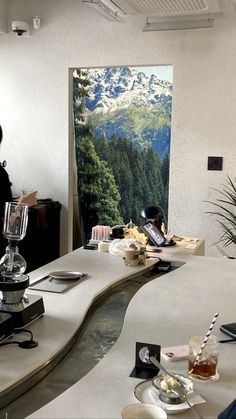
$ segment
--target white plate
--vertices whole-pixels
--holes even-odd
[[[58,280],[70,280],[78,278],[87,275],[85,274],[80,272],[72,271],[53,271],[55,272],[50,272],[48,275],[52,278],[54,278]]]
[[[149,404],[162,407],[167,413],[171,414],[175,414],[183,412],[189,409],[189,405],[185,402],[177,405],[169,404],[162,402],[159,398],[158,390],[152,385],[152,380],[148,380],[138,383],[134,389],[134,395],[136,399],[140,402],[144,404]],[[203,403],[205,400],[203,399],[193,391],[188,393],[188,399],[192,405],[199,403]],[[194,402],[197,396],[198,400]]]

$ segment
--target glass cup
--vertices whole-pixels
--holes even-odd
[[[198,361],[196,362],[199,352],[204,341],[205,336],[189,336],[189,350],[188,369],[188,373],[191,378],[200,380],[201,381],[212,381],[217,380],[219,376],[217,370],[218,359],[219,351],[219,342],[217,336],[210,336],[206,344]]]
[[[4,236],[10,241],[17,241],[22,240],[25,236],[27,227],[28,217],[28,205],[22,204],[15,202],[6,202],[5,207],[4,223],[3,232]]]

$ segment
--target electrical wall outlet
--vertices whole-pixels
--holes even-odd
[[[209,156],[208,159],[208,170],[216,170],[220,171],[222,170],[223,162],[223,157],[219,157]]]

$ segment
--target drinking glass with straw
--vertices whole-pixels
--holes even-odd
[[[201,380],[214,380],[218,378],[217,367],[219,349],[219,343],[217,337],[211,335],[212,330],[219,314],[218,311],[214,317],[209,328],[204,340],[202,336],[190,336],[189,341],[189,369],[188,374],[193,378],[197,378]]]

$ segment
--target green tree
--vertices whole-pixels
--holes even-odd
[[[77,247],[78,243],[82,244],[85,240],[85,235],[82,214],[82,210],[80,200],[79,180],[78,161],[78,146],[80,138],[90,133],[90,129],[85,123],[84,116],[85,104],[84,104],[86,97],[89,97],[88,90],[90,83],[87,77],[87,72],[80,69],[75,69],[73,73],[73,115],[74,133],[75,149],[77,165],[77,176],[78,200],[77,207],[73,210],[78,212],[78,225],[74,228],[74,232],[75,246]],[[75,236],[78,234],[78,237]]]
[[[104,161],[100,161],[99,182],[100,189],[99,190],[98,213],[98,220],[99,224],[106,225],[122,224],[124,221],[120,214],[118,207],[120,199],[121,199],[118,187],[117,187],[114,176],[111,169],[109,168],[108,163]]]
[[[108,151],[107,155],[109,160],[109,163],[112,168],[117,185],[118,185],[121,197],[120,206],[120,210],[123,217],[125,221],[128,221],[131,216],[133,207],[133,177],[132,170],[128,156],[126,147],[129,142],[125,139],[112,137],[108,144]]]
[[[92,227],[98,224],[107,224],[111,225],[119,223],[123,221],[118,208],[120,199],[120,195],[112,171],[106,162],[100,160],[95,150],[92,137],[88,136],[84,137],[81,137],[77,144],[76,151],[76,155],[78,170],[78,188],[80,200],[80,206],[83,223],[84,232],[83,239],[86,240],[90,238]]]
[[[168,154],[167,153],[164,157],[163,162],[162,160],[161,171],[162,179],[164,187],[168,186],[169,182],[169,163],[170,163]]]
[[[108,141],[103,136],[99,139],[94,139],[94,145],[99,157],[107,161],[114,175],[121,197],[119,208],[123,218],[126,222],[131,218],[137,223],[142,223],[143,220],[140,214],[143,208],[150,204],[157,204],[161,206],[167,217],[168,194],[163,183],[162,169],[163,167],[159,155],[154,152],[152,148],[144,149],[138,147],[125,138],[112,136]],[[168,193],[168,185],[167,190]]]
[[[78,190],[80,213],[80,226],[81,230],[82,242],[84,242],[88,237],[88,231],[91,231],[92,226],[97,224],[98,222],[96,203],[98,199],[97,193],[98,189],[99,163],[99,159],[94,150],[94,148],[89,138],[90,137],[81,137],[76,144],[77,177],[78,183]]]
[[[169,185],[169,164],[170,166],[169,156],[170,155],[166,154],[162,162],[161,169],[161,173],[164,190],[162,206],[165,212],[166,218],[167,220],[168,218],[168,211]]]
[[[139,223],[142,221],[141,217],[141,213],[142,209],[146,207],[150,203],[151,197],[151,193],[149,185],[149,182],[145,168],[145,158],[146,152],[139,149],[134,149],[133,154],[133,164],[132,168],[133,172],[134,182],[133,189],[134,187],[134,209],[133,207],[134,215],[134,220]]]
[[[151,196],[150,203],[156,204],[161,206],[162,207],[163,207],[164,195],[164,188],[161,173],[161,163],[159,155],[153,151],[154,150],[150,147],[146,152],[146,174],[149,182],[149,186],[151,191]]]
[[[87,77],[87,72],[81,69],[75,69],[73,76],[73,102],[74,124],[75,136],[78,140],[79,135],[87,135],[90,131],[90,130],[84,119],[85,101],[86,98],[89,97],[88,89],[90,85],[90,83]]]
[[[108,162],[108,147],[106,138],[103,136],[102,136],[98,139],[97,140],[94,136],[93,139],[93,143],[96,151],[100,159]]]

